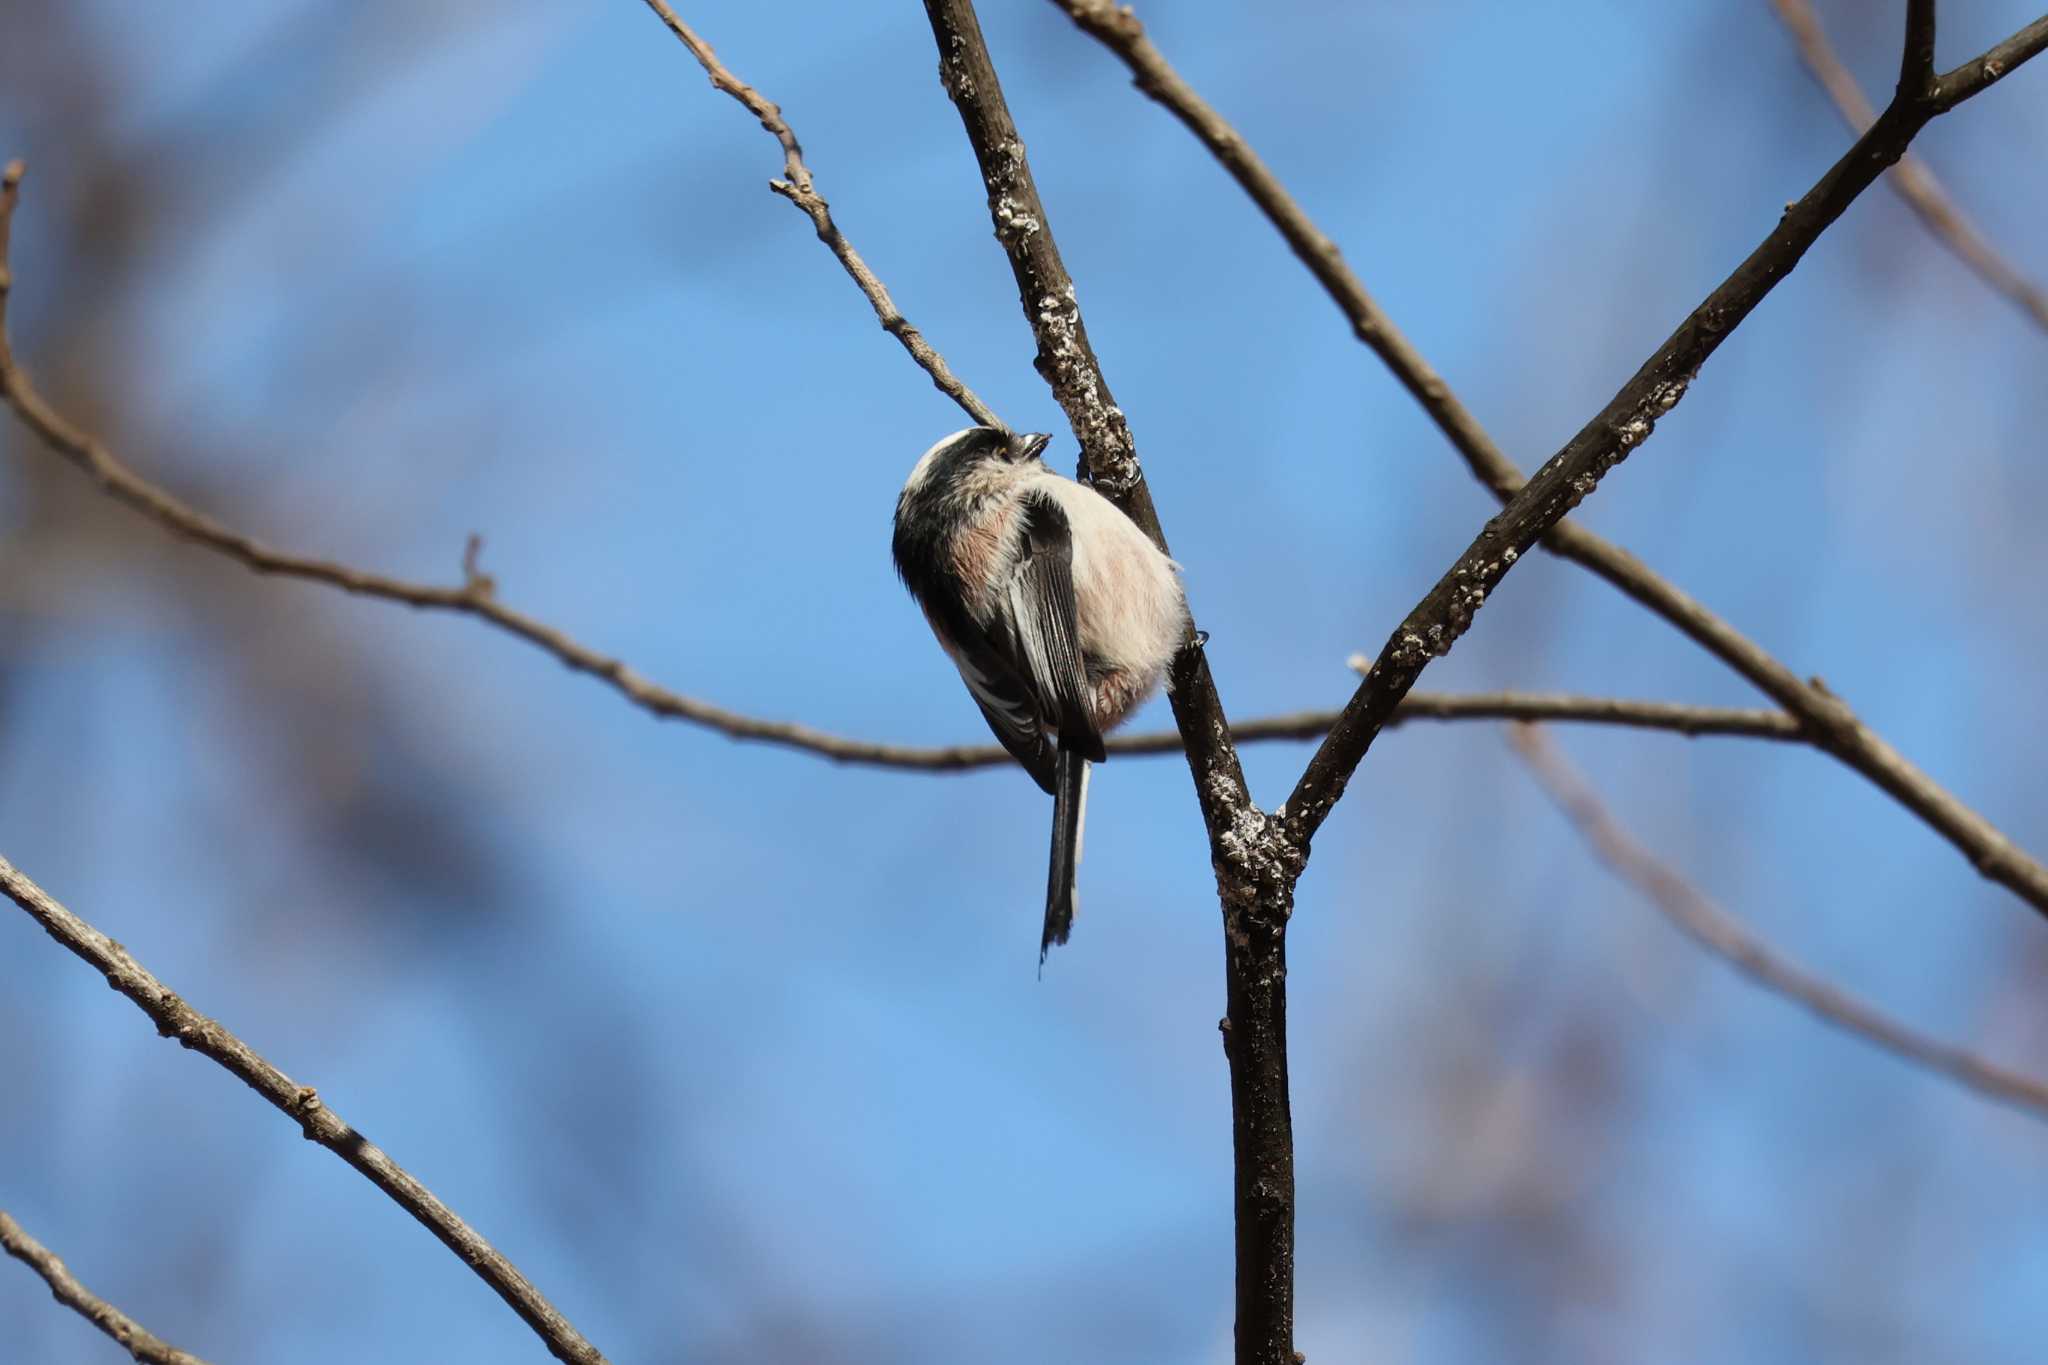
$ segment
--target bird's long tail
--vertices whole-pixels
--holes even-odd
[[[1077,866],[1081,855],[1089,761],[1064,745],[1058,750],[1054,788],[1054,805],[1047,899],[1041,947],[1041,969],[1050,946],[1067,942],[1077,906]]]

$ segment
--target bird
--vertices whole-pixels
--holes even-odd
[[[1055,801],[1040,967],[1053,944],[1067,943],[1077,904],[1077,878],[1090,765],[1105,760],[1104,738],[1158,688],[1191,628],[1179,567],[1125,513],[1095,489],[1056,473],[1043,462],[1050,436],[976,425],[941,438],[919,457],[897,497],[892,548],[896,570],[1000,743]]]

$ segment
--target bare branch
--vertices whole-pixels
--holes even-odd
[[[1904,152],[1914,135],[1946,105],[1895,102],[1801,200],[1789,205],[1779,224],[1722,285],[1714,290],[1603,409],[1506,504],[1392,635],[1338,724],[1312,760],[1286,806],[1289,832],[1305,846],[1343,791],[1383,719],[1431,661],[1447,651],[1470,625],[1488,594],[1521,556],[1598,485],[1599,480],[1652,434],[1656,422],[1680,402],[1698,369],[1868,185]],[[1968,851],[1979,866],[2048,913],[2048,873],[1991,830],[1997,841]],[[1853,734],[1875,742],[1841,707],[1828,740],[1831,751]],[[1789,697],[1775,697],[1796,714],[1805,714]]]
[[[828,202],[817,192],[798,141],[777,105],[740,80],[718,60],[712,48],[683,22],[666,0],[645,0],[649,7],[700,63],[715,88],[730,95],[758,119],[765,130],[774,135],[784,151],[784,178],[769,182],[771,189],[810,217],[819,240],[828,247],[871,304],[881,327],[899,341],[940,391],[955,401],[977,424],[1007,429],[1005,424],[967,385],[953,374],[944,359],[896,307],[885,286],[835,224]]]
[[[1293,1365],[1293,1158],[1285,1040],[1285,929],[1301,864],[1250,800],[1229,727],[1196,635],[1175,659],[1170,696],[1207,830],[1225,923],[1227,1015],[1222,1028],[1231,1077],[1236,1203],[1236,1334],[1239,1365]],[[1065,267],[971,0],[924,0],[939,56],[940,79],[961,118],[981,172],[995,233],[1011,265],[1022,309],[1037,341],[1036,365],[1081,443],[1083,473],[1163,549],[1167,546],[1126,424],[1090,344],[1073,282]]]
[[[297,1084],[220,1024],[198,1012],[139,964],[126,949],[62,906],[4,858],[0,856],[0,891],[30,915],[51,937],[103,975],[109,985],[132,1001],[152,1020],[160,1034],[212,1059],[299,1125],[305,1138],[330,1150],[373,1183],[459,1257],[531,1327],[557,1359],[577,1365],[604,1365],[605,1357],[496,1249],[424,1186],[325,1104],[312,1087]]]
[[[1989,244],[1940,184],[1924,160],[1910,152],[1894,166],[1886,181],[1937,238],[1994,290],[2008,298],[2041,328],[2048,329],[2048,293],[2016,269]],[[1877,116],[1852,74],[1829,45],[1811,0],[1770,0],[1774,10],[1793,37],[1805,66],[1828,95],[1852,133],[1860,136]]]
[[[1483,719],[1588,723],[1674,732],[1688,736],[1723,735],[1796,741],[1809,738],[1799,722],[1787,713],[1765,709],[1729,708],[1556,693],[1507,692],[1462,694],[1413,692],[1406,696],[1389,724],[1421,719],[1452,720]],[[1355,654],[1347,665],[1360,674],[1370,671],[1370,661]]]
[[[1985,53],[1936,79],[1931,106],[1935,113],[1944,113],[1985,90],[2048,47],[2048,15],[2043,15]]]
[[[2013,1105],[2038,1118],[2048,1117],[2048,1084],[1997,1066],[1965,1050],[1927,1038],[1820,977],[1794,965],[1631,837],[1538,725],[1520,722],[1509,728],[1514,747],[1538,781],[1599,857],[1615,874],[1641,892],[1674,927],[1766,989],[1792,1000],[1831,1024],[1984,1095]]]
[[[1935,59],[1937,20],[1937,0],[1907,0],[1907,17],[1896,97],[1903,102],[1920,102],[1931,96],[1935,75]]]
[[[1863,724],[1850,707],[1816,680],[1805,680],[1628,551],[1568,519],[1551,526],[1541,541],[1545,548],[1594,572],[1668,622],[1758,687],[1798,720],[1824,749],[1878,785],[1958,848],[1979,872],[2048,913],[2048,871]],[[1053,0],[1078,26],[1102,42],[1130,68],[1138,86],[1188,127],[1255,201],[1365,341],[1433,419],[1479,480],[1506,504],[1523,491],[1526,480],[1449,387],[1375,303],[1327,235],[1321,232],[1239,133],[1196,93],[1147,39],[1142,25],[1129,9],[1099,0]]]
[[[114,1341],[140,1365],[208,1365],[202,1358],[177,1348],[154,1336],[117,1308],[92,1293],[69,1270],[61,1259],[33,1238],[5,1211],[0,1209],[0,1249],[27,1265],[45,1281],[56,1301],[78,1313]]]
[[[7,286],[10,281],[9,233],[23,166],[16,160],[0,180],[0,399],[55,452],[85,472],[104,492],[178,536],[225,555],[258,573],[322,583],[352,594],[476,617],[541,649],[568,667],[602,680],[634,704],[658,717],[682,719],[737,739],[777,744],[844,761],[915,767],[955,766],[884,746],[845,739],[796,724],[758,719],[660,687],[621,661],[579,643],[561,631],[499,602],[494,580],[479,568],[480,541],[473,536],[463,555],[461,585],[441,586],[412,582],[271,548],[199,511],[135,472],[97,439],[61,414],[41,395],[14,356],[6,329]]]

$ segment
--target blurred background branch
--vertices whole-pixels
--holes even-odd
[[[0,1249],[26,1265],[44,1281],[56,1301],[80,1315],[121,1346],[138,1365],[207,1365],[202,1358],[177,1348],[156,1337],[124,1313],[87,1289],[56,1255],[28,1234],[5,1210],[0,1210]]]
[[[2048,1117],[2048,1084],[1992,1064],[1968,1051],[1924,1037],[1823,978],[1792,964],[1632,837],[1616,819],[1539,723],[1518,721],[1507,728],[1514,751],[1599,858],[1616,875],[1637,889],[1676,929],[1762,987],[1805,1007],[1817,1016],[1909,1062],[2041,1118]]]

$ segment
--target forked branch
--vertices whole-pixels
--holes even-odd
[[[1901,155],[1925,123],[1987,87],[2048,43],[2047,18],[1980,58],[1934,80],[1924,95],[1898,98],[1806,195],[1788,207],[1778,225],[1722,285],[1711,293],[1604,408],[1518,491],[1394,631],[1339,721],[1313,758],[1286,805],[1287,829],[1305,847],[1333,807],[1385,719],[1431,661],[1447,652],[1469,626],[1488,595],[1515,563],[1652,433],[1657,421],[1680,402],[1700,367],[1858,196]],[[1977,862],[1986,875],[2011,886],[2048,915],[2048,871],[1998,836]],[[1873,739],[1843,706],[1821,736],[1828,748],[1850,750]]]
[[[2048,292],[2020,272],[1992,246],[1947,193],[1926,163],[1917,154],[1907,153],[1885,179],[1934,236],[1995,291],[2009,299],[2038,326],[2048,331]],[[1803,63],[1828,96],[1853,134],[1861,135],[1877,116],[1857,81],[1829,44],[1811,0],[1771,0],[1772,7],[1794,40]]]

